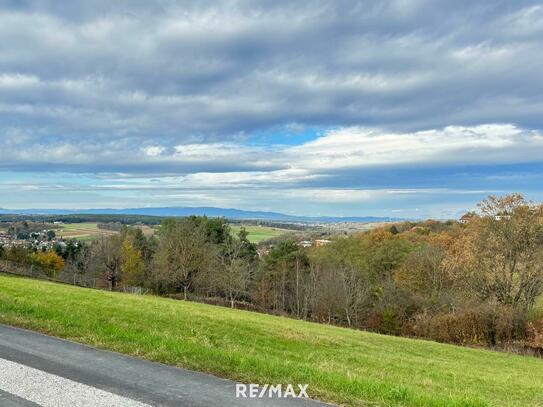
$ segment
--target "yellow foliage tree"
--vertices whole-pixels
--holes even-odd
[[[144,276],[144,271],[145,265],[141,253],[133,244],[129,239],[125,239],[121,249],[121,263],[122,281],[126,284],[132,286],[140,286],[143,284]]]
[[[53,251],[49,251],[47,252],[38,252],[33,255],[33,261],[37,266],[41,267],[46,275],[53,278],[57,276],[60,271],[64,268],[65,264],[64,259],[55,252]]]

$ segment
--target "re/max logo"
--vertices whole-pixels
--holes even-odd
[[[282,384],[274,385],[264,384],[266,385],[250,384],[249,385],[243,384],[236,384],[236,397],[239,398],[293,398],[309,398],[308,393],[307,395],[308,384],[297,384],[297,389],[291,384],[284,386]]]

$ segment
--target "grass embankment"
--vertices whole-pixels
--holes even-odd
[[[0,275],[0,322],[36,330],[99,347],[246,382],[273,383],[309,383],[309,394],[329,401],[351,405],[430,406],[543,406],[543,361],[535,358],[452,346],[425,341],[383,336],[364,332],[242,311],[150,296],[140,296],[99,291],[22,278]]]
[[[239,225],[230,225],[232,233],[237,234],[242,227],[244,227],[248,233],[248,240],[253,243],[259,243],[292,231],[284,229],[262,226],[253,226],[249,225],[245,226]]]

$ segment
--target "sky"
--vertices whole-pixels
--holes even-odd
[[[374,216],[453,218],[461,215],[487,196],[518,192],[535,201],[543,201],[543,7],[540,1],[331,0],[327,1],[241,1],[93,0],[61,2],[50,0],[0,0],[0,208],[119,208],[177,206],[203,206],[274,211],[297,215]]]

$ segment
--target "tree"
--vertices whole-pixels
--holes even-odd
[[[211,283],[211,285],[224,294],[230,303],[231,308],[234,308],[235,302],[237,300],[248,293],[248,285],[250,277],[250,266],[244,259],[239,257],[239,253],[233,252],[231,256],[220,256],[221,267],[213,273]],[[233,248],[234,252],[238,250],[238,248]],[[238,242],[234,242],[235,245],[239,246]]]
[[[357,324],[358,318],[364,304],[368,302],[374,280],[370,270],[367,255],[363,250],[363,241],[356,236],[336,240],[330,244],[316,250],[312,257],[312,261],[320,266],[324,274],[321,278],[325,278],[326,285],[320,287],[328,293],[332,292],[337,297],[336,301],[342,313],[341,318],[350,326]],[[326,301],[332,301],[329,297]]]
[[[70,282],[82,284],[89,283],[91,281],[85,281],[85,276],[94,279],[96,271],[95,267],[96,263],[90,246],[84,243],[73,240],[70,240],[67,245],[65,250],[63,252],[63,257],[66,263],[65,271],[70,277]]]
[[[472,289],[484,300],[494,300],[501,304],[530,309],[539,295],[543,293],[543,209],[527,201],[519,193],[502,197],[490,197],[479,205],[482,216],[469,224],[463,237],[457,244],[462,248],[454,259],[461,269],[468,285]]]
[[[152,238],[154,237],[148,238],[146,237],[141,228],[135,227],[129,227],[123,226],[120,231],[121,235],[123,241],[129,240],[134,248],[135,249],[140,252],[143,261],[148,264],[150,263],[155,251],[156,239]]]
[[[271,289],[271,295],[262,295],[265,293],[259,292],[257,296],[261,298],[266,298],[270,303],[266,305],[280,312],[291,312],[298,316],[302,314],[302,281],[307,271],[308,261],[306,253],[292,240],[283,240],[271,249],[269,253],[265,258],[261,268],[258,274],[258,285],[262,289]]]
[[[208,284],[227,298],[232,308],[234,308],[235,301],[247,295],[251,276],[251,269],[254,264],[256,256],[256,250],[255,245],[249,242],[247,238],[248,234],[243,227],[236,236],[228,235],[218,251],[219,257],[218,268],[207,273],[205,279]]]
[[[42,268],[43,271],[48,277],[55,278],[60,271],[64,268],[65,264],[64,259],[55,252],[53,251],[49,251],[47,252],[39,252],[35,253],[32,257],[33,263]]]
[[[31,255],[32,253],[27,248],[20,246],[12,246],[5,249],[4,252],[3,257],[7,260],[14,263],[22,264],[23,265],[32,263]]]
[[[185,218],[185,221],[191,224],[195,228],[202,228],[205,234],[207,241],[212,244],[222,244],[226,242],[230,235],[230,228],[228,222],[225,218],[209,218],[206,216],[193,216],[195,215]]]
[[[112,290],[116,288],[121,276],[122,255],[121,251],[123,240],[121,235],[114,235],[109,237],[102,236],[98,240],[94,241],[91,249],[92,255],[92,259],[94,267],[105,279],[109,283]]]
[[[121,252],[121,270],[123,283],[132,286],[143,286],[145,277],[144,273],[145,269],[145,264],[143,260],[141,252],[133,244],[129,238],[125,238],[122,245]]]
[[[237,235],[238,240],[240,245],[238,257],[243,258],[246,262],[250,263],[254,263],[257,257],[257,250],[256,245],[248,240],[248,236],[249,234],[245,228],[246,227],[241,227]]]
[[[174,291],[182,290],[185,301],[197,277],[202,272],[211,268],[216,258],[214,246],[208,242],[205,224],[196,224],[190,219],[168,219],[163,222],[159,231],[159,242],[154,261],[153,272],[156,286],[159,290]]]
[[[426,243],[409,254],[399,269],[395,274],[395,280],[397,284],[407,288],[413,292],[422,294],[434,299],[438,298],[444,289],[450,282],[449,276],[442,266],[444,254],[441,248],[427,244]]]

